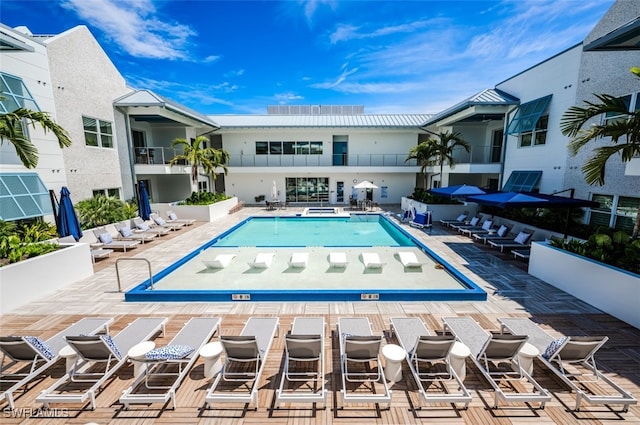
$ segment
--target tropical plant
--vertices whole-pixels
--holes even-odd
[[[425,188],[416,187],[413,192],[408,198],[415,200],[422,203],[429,204],[460,204],[460,202],[454,199],[446,197],[434,195],[429,192]]]
[[[16,225],[16,223],[0,221],[0,266],[21,261],[30,258],[45,254],[54,251],[60,247],[56,244],[42,242],[56,237],[56,233],[55,226],[42,221],[37,221],[30,223]]]
[[[91,228],[105,225],[134,218],[137,214],[137,206],[129,203],[124,202],[117,198],[113,197],[107,197],[99,195],[92,198],[80,201],[75,206],[81,226],[84,228]]]
[[[595,148],[592,155],[582,167],[585,180],[589,185],[604,185],[605,179],[606,164],[612,156],[619,154],[623,162],[628,162],[635,156],[640,155],[640,110],[629,112],[629,106],[621,98],[606,94],[595,95],[598,101],[594,102],[585,101],[586,106],[572,106],[564,114],[561,121],[561,130],[563,134],[572,138],[568,147],[574,156],[588,143],[602,137],[610,137],[611,144]],[[593,123],[586,129],[582,128],[594,118],[608,113],[619,118],[611,120],[605,120],[601,123]],[[632,237],[637,238],[640,227],[640,208],[639,208],[634,227]],[[640,78],[640,67],[632,67],[630,71],[636,76]]]
[[[54,122],[48,114],[43,112],[30,110],[25,108],[20,108],[12,112],[0,114],[0,145],[6,140],[13,145],[20,160],[26,168],[35,168],[38,163],[38,150],[25,133],[23,126],[25,120],[35,128],[36,124],[41,126],[45,132],[52,131],[57,138],[60,148],[71,146],[71,140],[66,130]]]
[[[198,179],[198,168],[202,167],[206,173],[211,174],[215,182],[216,176],[215,172],[218,167],[223,169],[225,176],[228,172],[226,165],[229,159],[229,154],[226,150],[203,146],[210,140],[205,136],[199,136],[192,142],[183,138],[177,138],[172,141],[171,147],[181,146],[183,150],[183,154],[178,154],[170,160],[169,165],[172,166],[181,161],[185,161],[192,167],[191,174],[192,183],[197,187]]]
[[[184,201],[179,204],[182,205],[207,205],[222,201],[230,198],[224,194],[220,193],[216,194],[211,192],[192,192],[191,196]]]
[[[433,136],[410,149],[409,154],[405,161],[413,159],[417,160],[421,167],[421,173],[425,174],[425,171],[428,166],[439,166],[441,179],[443,173],[443,169],[445,162],[453,169],[455,166],[454,152],[459,148],[463,148],[467,153],[470,152],[470,146],[468,142],[464,140],[459,132],[455,132],[447,131],[448,132],[433,133]]]

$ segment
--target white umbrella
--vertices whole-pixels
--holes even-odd
[[[277,186],[275,180],[272,182],[271,195],[271,200],[276,200],[278,199],[278,195]]]
[[[354,186],[353,187],[357,189],[376,189],[379,187],[371,182],[365,180],[359,183]]]

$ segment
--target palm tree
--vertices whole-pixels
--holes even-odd
[[[214,181],[216,177],[215,170],[219,167],[223,169],[226,176],[228,171],[226,164],[229,158],[228,152],[222,149],[217,149],[203,146],[210,140],[205,136],[199,136],[192,142],[183,138],[177,138],[172,141],[171,147],[182,146],[183,153],[177,155],[169,161],[169,165],[173,165],[179,161],[185,161],[192,166],[191,178],[194,185],[198,184],[198,168],[202,166],[206,173],[212,174]]]
[[[25,133],[23,128],[23,124],[26,119],[34,128],[37,123],[46,131],[52,131],[57,138],[60,148],[71,146],[71,140],[66,130],[54,122],[48,114],[43,112],[30,110],[25,108],[20,108],[12,112],[0,114],[0,145],[6,140],[13,145],[20,160],[26,168],[35,168],[38,163],[38,150]]]
[[[615,154],[620,154],[623,162],[628,162],[635,156],[640,155],[640,109],[629,113],[629,106],[620,98],[606,94],[596,95],[598,102],[591,102],[585,101],[586,107],[572,106],[564,114],[561,121],[561,130],[563,134],[572,138],[569,144],[569,148],[573,155],[590,142],[601,137],[610,137],[612,144],[595,148],[592,155],[582,167],[585,180],[590,185],[604,185],[606,165],[607,161]],[[593,123],[586,129],[582,129],[591,119],[607,113],[619,117],[618,119],[606,121],[600,124]],[[640,226],[640,209],[639,209],[633,231],[633,238],[637,237]],[[632,67],[630,71],[640,78],[640,67]]]
[[[470,146],[468,142],[464,140],[459,132],[454,132],[448,131],[446,132],[434,133],[435,138],[430,138],[423,142],[411,148],[409,155],[405,162],[411,159],[416,159],[421,166],[421,173],[425,172],[426,167],[430,166],[439,165],[441,178],[442,178],[444,162],[447,162],[451,168],[455,168],[455,160],[453,156],[454,152],[457,148],[462,147],[467,153],[470,152]]]

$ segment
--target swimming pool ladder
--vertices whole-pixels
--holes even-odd
[[[150,289],[153,289],[153,277],[152,273],[151,264],[149,260],[145,258],[118,258],[115,263],[118,288],[118,292],[122,292],[121,285],[119,270],[118,266],[121,261],[143,261],[147,263],[148,267],[149,275]]]

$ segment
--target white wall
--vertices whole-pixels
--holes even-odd
[[[122,188],[123,184],[120,158],[128,158],[129,154],[126,148],[126,140],[120,140],[125,134],[121,131],[116,131],[116,124],[123,124],[122,120],[116,121],[113,105],[114,99],[128,92],[124,79],[112,63],[90,32],[85,26],[79,26],[46,40],[56,107],[59,112],[59,124],[69,131],[74,144],[63,152],[65,160],[68,185],[75,202],[92,197],[94,189]],[[82,120],[83,116],[111,122],[114,148],[90,147],[86,145]],[[128,186],[130,187],[130,167],[125,167]]]
[[[546,144],[542,145],[526,147],[518,147],[518,136],[508,136],[507,141],[503,183],[508,179],[512,171],[542,171],[540,186],[540,193],[550,193],[566,189],[564,180],[567,164],[568,151],[567,149],[568,139],[560,133],[560,121],[563,113],[574,104],[576,92],[582,45],[578,45],[559,54],[497,85],[496,88],[504,91],[519,98],[522,104],[550,94],[553,95],[547,110],[549,118]]]

